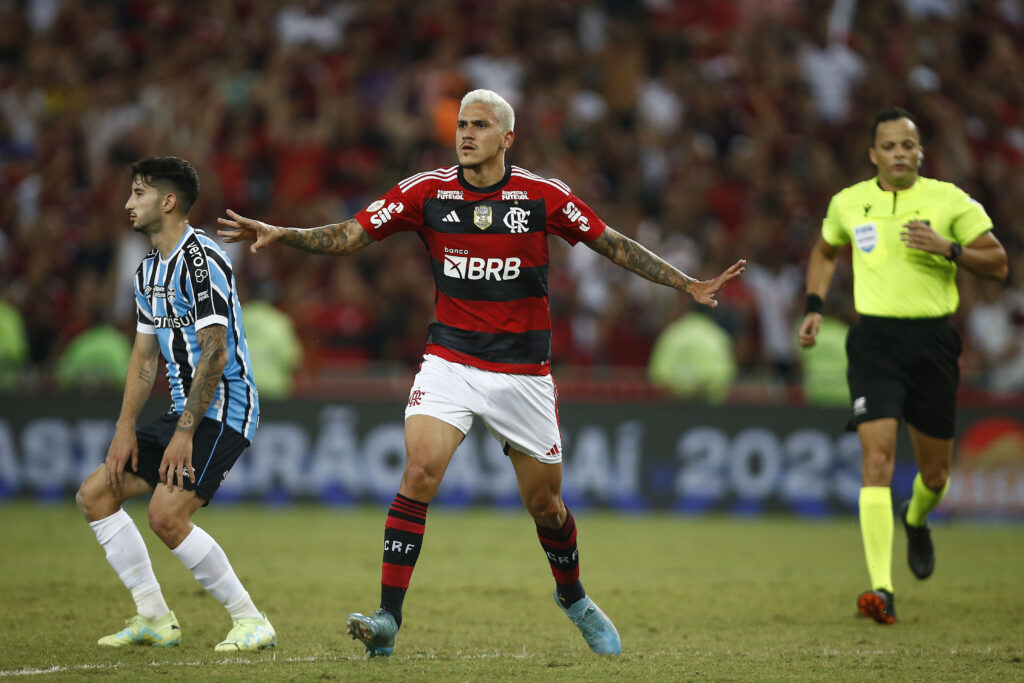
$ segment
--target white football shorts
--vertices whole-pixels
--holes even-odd
[[[560,463],[562,459],[560,434],[557,417],[557,393],[552,377],[492,372],[453,362],[428,354],[414,379],[405,413],[406,418],[412,415],[428,415],[453,425],[465,434],[469,432],[475,416],[479,416],[507,454],[510,447],[545,463]]]

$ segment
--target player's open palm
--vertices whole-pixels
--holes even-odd
[[[728,282],[744,272],[746,263],[745,259],[741,259],[713,279],[693,283],[690,287],[690,293],[697,302],[713,308],[717,307],[718,303],[714,297]]]
[[[217,222],[225,228],[218,229],[218,235],[224,238],[225,242],[232,243],[243,241],[253,241],[250,250],[253,254],[281,238],[281,232],[279,228],[260,221],[242,216],[227,208],[226,212],[231,218],[218,217]]]

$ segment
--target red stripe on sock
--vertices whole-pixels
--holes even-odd
[[[425,534],[425,524],[406,520],[400,518],[388,516],[385,523],[385,528],[391,528],[409,532],[421,535]]]
[[[425,517],[427,510],[427,504],[420,503],[403,497],[399,494],[394,500],[391,505],[391,509],[395,509],[410,515],[420,517]]]
[[[541,539],[541,543],[543,547],[548,548],[559,549],[559,550],[573,547],[576,543],[576,539],[574,535],[572,538],[562,541],[555,541],[550,539],[544,538]]]
[[[408,589],[414,567],[412,566],[401,566],[385,562],[382,565],[382,575],[381,582],[383,586],[397,587],[404,590]]]
[[[560,584],[566,584],[570,585],[576,583],[579,579],[579,568],[578,565],[570,570],[559,570],[552,566],[552,573],[556,582]]]

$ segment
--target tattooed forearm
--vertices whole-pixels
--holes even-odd
[[[286,234],[281,241],[290,246],[310,253],[343,255],[352,253],[373,240],[355,219],[351,219],[342,223],[307,229],[288,229]]]
[[[139,380],[148,384],[152,384],[155,380],[155,373],[153,369],[149,367],[143,367],[139,369],[137,376]]]
[[[177,430],[191,432],[195,430],[216,394],[227,359],[226,344],[226,328],[219,325],[213,325],[196,332],[201,351],[184,410],[177,423]]]
[[[186,409],[186,410],[180,417],[177,424],[177,429],[181,431],[194,431],[195,419],[193,414]]]
[[[691,284],[697,281],[665,261],[642,245],[608,227],[602,235],[590,243],[591,247],[617,264],[653,282],[688,292]]]

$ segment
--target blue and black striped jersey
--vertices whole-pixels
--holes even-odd
[[[137,329],[140,333],[157,335],[166,366],[174,412],[182,413],[200,355],[196,331],[211,325],[225,326],[228,357],[217,392],[206,413],[206,417],[222,422],[252,442],[258,424],[259,401],[242,322],[241,309],[230,261],[218,245],[201,231],[189,226],[171,255],[164,261],[156,248],[146,255],[136,271],[134,285],[137,308]]]

